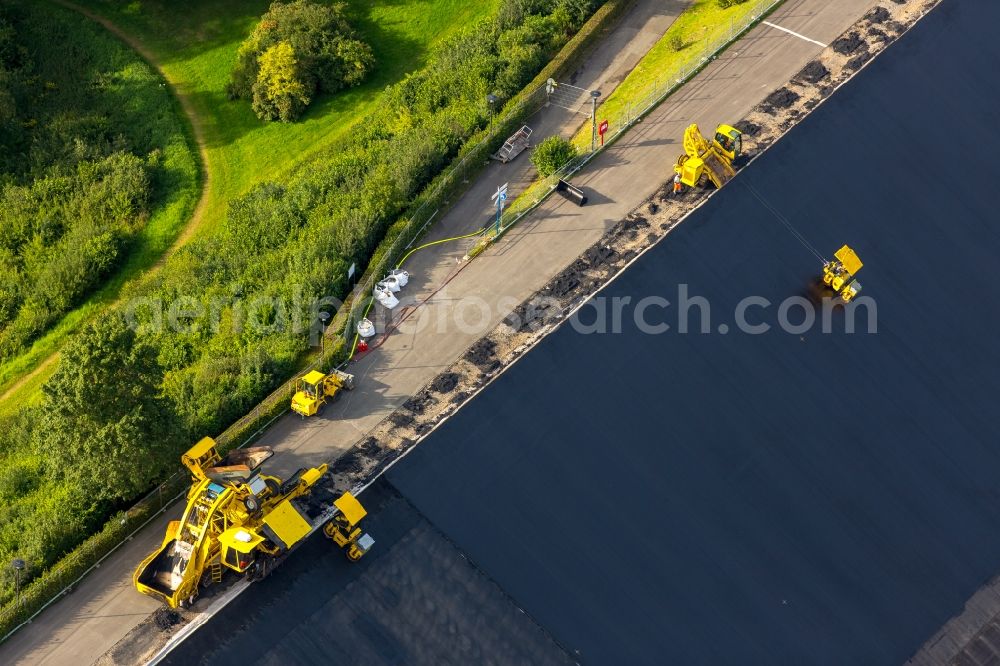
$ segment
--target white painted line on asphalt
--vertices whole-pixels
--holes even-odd
[[[766,25],[792,35],[801,39],[818,45],[825,48],[829,45],[807,37],[803,35],[778,25],[766,20],[761,22]]]

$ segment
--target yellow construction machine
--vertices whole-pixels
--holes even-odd
[[[863,265],[856,253],[849,246],[845,245],[834,254],[835,259],[824,263],[823,274],[823,283],[831,288],[846,302],[850,302],[861,290],[861,284],[854,277]]]
[[[315,415],[321,411],[327,402],[336,398],[341,390],[351,390],[354,386],[354,376],[335,369],[327,375],[314,370],[299,378],[296,382],[296,389],[291,402],[291,409],[302,416],[307,417]]]
[[[363,518],[367,515],[366,511],[357,499],[349,493],[345,493],[333,503],[340,512],[324,525],[324,534],[345,550],[348,558],[354,561],[359,560],[374,545],[374,540],[367,533],[363,534],[358,525]]]
[[[736,174],[732,164],[740,156],[742,149],[742,133],[734,127],[723,124],[717,127],[714,139],[710,142],[703,137],[697,124],[692,124],[685,130],[683,142],[685,153],[680,156],[674,166],[674,172],[680,175],[680,182],[689,187],[694,187],[706,180],[711,182],[719,189]]]
[[[133,575],[133,583],[140,592],[165,602],[172,608],[191,605],[202,588],[222,581],[227,569],[255,581],[266,576],[284,554],[329,516],[329,507],[324,507],[308,496],[327,471],[327,465],[300,470],[287,481],[261,473],[259,466],[274,453],[268,446],[233,450],[222,459],[213,439],[205,437],[182,456],[182,463],[192,472],[193,482],[187,496],[187,506],[180,521],[170,521],[161,546],[142,561]]]

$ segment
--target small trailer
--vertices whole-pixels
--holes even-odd
[[[506,140],[502,147],[490,157],[499,161],[502,163],[506,163],[512,160],[525,150],[530,147],[530,138],[532,131],[529,126],[524,125]]]

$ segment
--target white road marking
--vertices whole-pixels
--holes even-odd
[[[787,33],[806,41],[816,44],[822,47],[826,48],[828,45],[819,41],[812,39],[766,20],[761,22],[771,27]]]

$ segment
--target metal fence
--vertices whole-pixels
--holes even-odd
[[[458,196],[473,176],[483,169],[490,155],[516,126],[546,104],[545,83],[540,83],[522,96],[493,121],[481,140],[463,150],[460,158],[434,180],[418,200],[392,245],[368,266],[365,279],[357,285],[328,328],[328,340],[340,340],[351,345],[357,323],[369,306],[376,284],[402,257],[431,224],[439,210],[447,206],[450,197]],[[31,582],[22,592],[20,604],[13,600],[0,608],[0,628],[10,629],[0,640],[0,644],[64,595],[184,494],[189,485],[188,473],[183,470],[174,474],[128,510],[108,523],[105,528]],[[589,137],[583,152],[512,203],[505,212],[501,234],[517,223],[554,191],[559,179],[568,179],[616,139],[712,60],[729,45],[757,23],[784,0],[754,0],[755,7],[748,16],[706,47],[679,60],[675,71],[663,74],[639,100],[626,106],[624,114],[608,119],[615,132],[605,138],[606,144],[591,151]],[[278,418],[286,412],[294,389],[294,379],[282,385],[216,438],[221,448],[240,448],[254,441]],[[328,369],[344,347],[328,344],[324,352],[308,369]],[[233,447],[226,446],[238,439],[241,443]]]

